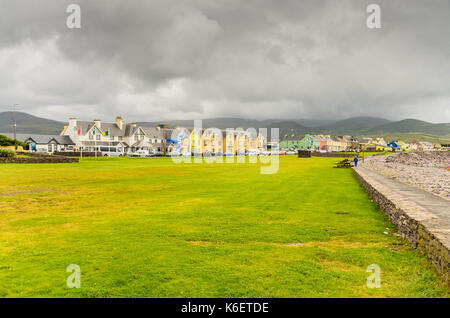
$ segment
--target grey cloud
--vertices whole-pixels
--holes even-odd
[[[0,72],[6,75],[0,81],[0,105],[21,104],[24,110],[59,119],[74,115],[78,116],[111,118],[117,113],[132,119],[150,120],[220,116],[242,116],[256,118],[335,117],[343,118],[358,115],[382,116],[397,119],[413,117],[434,121],[450,121],[450,39],[450,1],[439,0],[425,1],[357,1],[307,0],[193,1],[157,0],[148,1],[90,0],[78,1],[82,10],[82,30],[70,30],[65,25],[65,7],[73,1],[45,1],[1,0],[0,9],[4,16],[0,21],[0,57],[10,62],[0,62]],[[369,30],[365,25],[367,3],[378,2],[382,9],[382,30]]]

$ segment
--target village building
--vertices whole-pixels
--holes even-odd
[[[75,150],[80,151],[90,151],[117,152],[121,153],[132,152],[139,150],[146,150],[150,153],[159,153],[164,151],[164,135],[159,127],[139,127],[134,123],[125,125],[122,117],[116,117],[115,123],[106,123],[99,120],[95,120],[91,122],[85,121],[79,121],[75,118],[70,118],[68,125],[63,128],[60,136],[67,136],[73,141]]]
[[[33,151],[46,152],[52,153],[56,151],[75,151],[75,144],[72,139],[68,136],[48,135],[35,135],[28,138],[24,141],[28,146],[29,151]]]
[[[289,134],[285,134],[283,139],[279,143],[279,149],[290,150],[295,150],[300,149],[300,142],[304,137],[304,135],[297,135],[293,132]]]
[[[319,150],[320,142],[317,138],[313,138],[316,137],[310,134],[305,134],[303,138],[299,140],[298,145],[298,149],[303,150],[311,150],[311,151],[315,150]]]
[[[359,145],[358,143],[358,139],[352,136],[348,135],[343,135],[345,136],[339,136],[339,138],[343,140],[344,143],[345,141],[345,151],[355,151],[357,150]]]
[[[164,136],[163,132],[160,127],[147,127],[139,126],[135,123],[131,123],[126,125],[124,136],[124,140],[128,150],[132,152],[139,150],[145,150],[150,153],[157,154],[164,152]]]

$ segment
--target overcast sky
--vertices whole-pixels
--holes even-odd
[[[365,115],[393,119],[414,118],[436,122],[450,122],[450,0],[329,1],[311,0],[186,0],[77,0],[0,0],[0,111],[10,110],[13,103],[21,104],[17,109],[43,117],[66,121],[71,116],[91,120],[97,117],[107,121],[121,114],[127,121],[138,120],[188,119],[216,117],[240,117],[256,119],[285,118],[342,118]],[[368,29],[366,8],[371,2],[381,5],[381,29]],[[66,8],[72,2],[81,6],[81,29],[68,29]]]

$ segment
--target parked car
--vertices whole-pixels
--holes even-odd
[[[150,154],[148,150],[138,150],[134,152],[130,152],[129,151],[128,156],[133,157],[145,157],[150,156]]]
[[[258,149],[249,149],[247,153],[249,157],[250,156],[256,156],[260,155],[260,150]]]
[[[272,152],[267,150],[265,150],[261,152],[260,155],[261,156],[268,156],[272,155]]]
[[[124,152],[120,150],[115,148],[101,147],[100,149],[102,156],[107,157],[122,157],[124,156]]]

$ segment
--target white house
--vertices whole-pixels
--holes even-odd
[[[116,117],[115,123],[105,123],[97,119],[91,122],[85,121],[79,121],[75,118],[70,118],[68,124],[61,133],[62,136],[69,136],[73,141],[77,150],[90,151],[103,151],[124,152],[140,150],[147,150],[152,153],[163,152],[164,137],[160,127],[143,127],[139,126],[135,123],[125,125],[122,117]]]
[[[29,151],[33,151],[46,152],[52,153],[55,151],[75,151],[75,144],[72,139],[68,136],[64,136],[40,135],[34,135],[23,141],[28,145]]]

